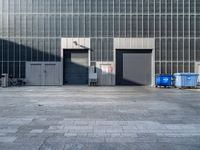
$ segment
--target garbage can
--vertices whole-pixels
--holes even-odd
[[[175,79],[175,86],[179,88],[196,88],[198,84],[198,77],[199,75],[195,73],[176,73],[175,75],[174,73]]]
[[[2,74],[1,77],[1,87],[8,87],[8,74]]]
[[[160,74],[156,76],[156,81],[155,79],[156,83],[156,87],[171,87],[173,84],[172,80],[173,82],[173,75],[167,74]]]

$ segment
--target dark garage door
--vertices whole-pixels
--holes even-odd
[[[152,71],[151,73],[152,65],[152,51],[150,50],[117,50],[116,55],[116,84],[119,85],[151,85],[151,77]]]
[[[77,85],[81,85],[88,84],[88,50],[82,50],[76,49],[78,50],[64,50],[64,84]]]

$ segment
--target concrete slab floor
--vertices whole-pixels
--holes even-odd
[[[0,150],[200,150],[200,95],[199,91],[168,89],[158,89],[147,87],[98,87],[76,86],[65,86],[61,87],[25,87],[0,89]]]

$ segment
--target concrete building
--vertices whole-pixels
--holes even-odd
[[[87,84],[88,80],[89,66],[95,66],[98,74],[98,85],[150,85],[154,83],[154,74],[161,73],[192,72],[200,72],[200,0],[0,0],[0,73],[7,73],[15,78],[26,78],[28,85],[51,85],[74,84]]]

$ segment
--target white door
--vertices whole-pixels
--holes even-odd
[[[42,65],[40,64],[31,64],[30,67],[30,72],[29,76],[30,74],[29,83],[31,85],[42,85]]]

